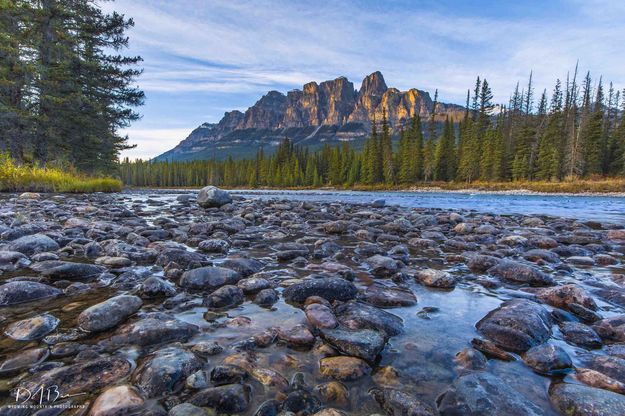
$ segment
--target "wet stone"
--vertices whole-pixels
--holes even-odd
[[[254,297],[254,303],[260,306],[265,307],[270,307],[275,304],[279,300],[279,296],[277,291],[271,288],[267,288],[269,289],[264,289],[258,292]]]
[[[249,277],[251,278],[246,278],[238,281],[237,285],[243,292],[246,295],[254,294],[261,291],[261,290],[271,288],[271,283],[267,279],[259,277]]]
[[[46,235],[42,234],[34,234],[21,237],[11,242],[9,246],[9,250],[19,252],[29,256],[39,253],[59,250],[60,247],[58,243]]]
[[[315,338],[307,327],[303,325],[297,325],[290,328],[280,328],[278,331],[278,339],[286,343],[291,346],[298,347],[309,347],[313,345],[315,341]]]
[[[138,311],[143,303],[139,297],[131,295],[119,295],[97,304],[90,307],[85,310],[78,316],[77,321],[80,328],[89,332],[97,332],[106,330],[115,327],[124,321],[130,316]]]
[[[241,275],[237,272],[231,269],[222,267],[202,267],[184,272],[180,280],[180,286],[186,289],[193,290],[213,291],[225,285],[234,285],[241,279]]]
[[[127,324],[119,328],[108,342],[117,345],[122,345],[133,344],[141,346],[145,346],[177,341],[182,342],[186,341],[200,329],[195,325],[184,322],[171,317],[164,316],[162,317],[148,317],[133,323]]]
[[[248,408],[250,400],[250,387],[246,385],[236,384],[229,384],[205,389],[198,392],[191,396],[188,401],[191,404],[196,406],[214,408],[217,412],[230,414],[243,412]]]
[[[535,371],[542,374],[551,374],[570,370],[573,365],[571,358],[561,347],[550,344],[544,344],[533,347],[524,354],[524,362]]]
[[[301,303],[305,302],[308,297],[313,296],[319,296],[331,302],[336,300],[345,301],[356,298],[357,290],[354,284],[344,279],[331,277],[333,278],[307,278],[298,283],[291,285],[284,290],[283,294],[286,300],[290,302]]]
[[[145,400],[134,387],[127,385],[122,385],[109,388],[99,395],[94,402],[89,413],[90,416],[117,416],[127,414],[134,414],[141,410],[144,406]]]
[[[403,321],[400,317],[370,305],[359,302],[347,302],[337,307],[335,311],[339,323],[352,330],[363,329],[370,329],[380,331],[384,333],[388,336],[392,336],[399,335],[403,330]]]
[[[46,313],[34,317],[18,321],[11,324],[4,331],[5,335],[15,340],[22,341],[29,341],[43,338],[48,334],[56,329],[60,322],[60,320],[51,314]]]
[[[165,280],[155,276],[151,276],[144,281],[141,285],[141,296],[148,299],[157,298],[167,297],[171,297],[176,295],[176,290],[174,285],[169,282]]]
[[[351,381],[359,379],[371,373],[371,367],[363,360],[357,357],[341,356],[333,357],[322,358],[320,361],[320,372],[322,376],[335,379],[342,381]]]
[[[49,350],[46,348],[34,348],[32,349],[24,350],[6,358],[0,365],[0,376],[12,374],[39,364],[47,358],[50,354]]]
[[[168,394],[176,393],[182,388],[187,377],[201,368],[201,362],[193,353],[178,346],[172,346],[159,350],[146,358],[145,362],[136,370],[134,380],[136,385],[145,393],[146,397],[158,397]]]
[[[367,288],[363,294],[363,299],[368,303],[381,308],[388,308],[414,306],[417,302],[417,299],[413,292],[409,289],[390,287],[385,287],[378,285],[372,285]]]
[[[488,273],[510,283],[523,284],[528,284],[531,286],[551,286],[555,284],[554,279],[536,267],[509,260],[500,260],[498,264],[488,269]]]
[[[36,282],[24,281],[14,281],[0,285],[0,306],[8,306],[52,297],[61,295],[62,291],[57,288]]]
[[[369,393],[383,410],[384,410],[387,415],[395,415],[397,414],[415,416],[433,416],[437,413],[427,404],[422,402],[413,396],[409,394],[396,389],[387,389],[371,389]]]
[[[552,386],[549,390],[550,399],[554,408],[564,415],[588,416],[609,415],[620,415],[625,414],[625,396],[605,390],[581,385],[565,383],[561,383]]]
[[[564,322],[560,324],[560,329],[566,341],[575,345],[586,348],[591,349],[601,348],[602,342],[600,338],[592,328],[579,322]]]
[[[225,285],[216,290],[204,298],[203,305],[209,308],[218,309],[232,308],[243,303],[245,299],[242,291],[237,286],[229,285]]]
[[[331,329],[336,327],[338,323],[334,314],[331,308],[326,305],[319,303],[313,303],[306,306],[305,311],[306,316],[308,321],[312,327],[320,329]]]
[[[340,329],[324,329],[320,331],[322,339],[339,352],[343,354],[361,358],[369,362],[373,362],[379,353],[383,350],[386,343],[386,339],[376,331],[364,329],[364,330],[349,331]]]
[[[427,269],[419,271],[415,274],[415,278],[421,283],[426,286],[431,287],[445,289],[449,289],[455,287],[456,283],[456,278],[448,272],[440,270],[430,269]]]

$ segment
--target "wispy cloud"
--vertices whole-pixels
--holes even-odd
[[[311,80],[321,81],[343,75],[358,84],[363,76],[375,70],[383,71],[388,84],[403,89],[415,87],[432,91],[437,87],[442,100],[463,104],[465,94],[477,75],[487,78],[494,90],[496,100],[504,103],[517,80],[524,82],[532,69],[537,89],[551,88],[556,77],[563,78],[579,58],[581,67],[614,82],[618,86],[624,86],[622,46],[625,42],[625,6],[620,2],[604,0],[574,0],[549,3],[549,7],[538,0],[520,3],[478,1],[462,3],[461,8],[457,2],[389,2],[383,4],[358,0],[338,2],[320,0],[312,5],[308,2],[283,0],[231,1],[224,0],[175,2],[119,0],[113,3],[103,3],[104,8],[118,10],[135,18],[136,26],[131,32],[131,52],[141,54],[145,60],[145,72],[140,81],[147,94],[147,107],[168,108],[160,101],[192,94],[196,102],[169,109],[167,116],[187,121],[190,128],[206,120],[193,119],[198,114],[192,106],[229,108],[250,105],[269,89],[289,90]],[[142,126],[159,127],[155,112],[146,109],[146,118],[128,132],[134,141]],[[211,110],[208,121],[217,121],[223,112]],[[176,137],[170,147],[183,137]]]

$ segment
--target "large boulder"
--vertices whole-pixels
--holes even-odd
[[[537,267],[510,260],[502,260],[488,270],[488,273],[501,279],[507,282],[518,284],[527,284],[531,286],[551,286],[555,285],[554,279],[550,276],[543,272]]]
[[[60,320],[54,316],[48,313],[44,313],[44,314],[12,323],[5,329],[4,333],[11,338],[20,341],[29,341],[42,338],[57,328]]]
[[[9,246],[9,250],[19,252],[29,256],[39,253],[46,252],[55,251],[60,248],[59,244],[49,237],[43,234],[34,234],[21,237],[13,241]]]
[[[147,358],[145,362],[138,368],[134,376],[135,384],[145,393],[147,397],[160,397],[167,394],[172,394],[177,392],[183,387],[185,380],[188,376],[202,368],[202,363],[193,353],[178,346],[171,346],[157,351]]]
[[[513,299],[505,302],[499,307],[489,313],[476,324],[478,331],[484,336],[492,341],[500,347],[509,351],[518,352],[523,352],[546,341],[551,335],[552,320],[548,311],[540,304],[524,299]]]
[[[8,306],[61,295],[63,292],[57,288],[36,282],[26,281],[13,281],[0,286],[0,306]]]
[[[325,329],[320,331],[322,339],[342,354],[358,357],[370,362],[373,362],[377,356],[384,348],[386,342],[385,338],[376,331],[367,329],[361,330],[354,330],[350,331],[339,329]]]
[[[492,416],[510,415],[521,416],[539,416],[545,414],[539,407],[531,402],[519,392],[511,387],[503,380],[498,377],[487,372],[477,371],[465,374],[457,378],[453,383],[437,400],[438,410],[442,416],[469,415]]]
[[[78,324],[81,329],[90,332],[97,332],[106,330],[115,327],[124,321],[130,316],[139,310],[142,305],[142,301],[139,297],[131,295],[119,295],[85,309],[77,318]]]
[[[389,336],[394,336],[400,334],[403,329],[403,320],[398,316],[364,303],[351,301],[340,305],[335,310],[337,318],[340,324],[349,329],[355,330],[360,329],[370,329],[382,332]]]
[[[343,278],[307,278],[286,288],[283,294],[287,301],[298,303],[303,303],[309,296],[319,296],[331,302],[336,300],[345,301],[350,300],[355,298],[357,294],[357,289],[354,284],[344,279]]]
[[[180,286],[187,289],[196,290],[213,291],[225,285],[235,285],[241,279],[241,275],[234,270],[222,267],[202,267],[184,272],[180,280]]]
[[[108,342],[114,345],[123,345],[132,344],[140,346],[146,346],[177,341],[182,342],[186,341],[198,332],[199,328],[195,325],[184,322],[169,316],[151,316],[138,321],[124,325],[118,329]]]
[[[232,198],[230,194],[226,191],[220,189],[214,186],[206,186],[200,190],[197,199],[199,205],[204,208],[217,208],[232,202]]]
[[[563,415],[587,416],[620,415],[625,415],[625,396],[609,391],[577,384],[560,383],[551,386],[549,390],[550,399],[553,406],[556,409]]]

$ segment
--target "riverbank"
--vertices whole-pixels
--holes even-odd
[[[295,201],[277,197],[267,200],[234,194],[232,202],[202,201],[222,206],[202,209],[191,194],[139,193],[42,196],[38,199],[5,198],[0,205],[0,299],[6,336],[0,342],[0,383],[5,391],[42,385],[57,385],[62,395],[88,391],[88,395],[71,397],[72,405],[90,406],[92,415],[108,411],[107,403],[114,402],[120,413],[141,410],[160,415],[202,414],[207,407],[219,413],[248,415],[287,412],[321,416],[378,414],[389,408],[406,415],[419,408],[422,415],[480,413],[472,404],[488,403],[493,414],[557,415],[564,401],[580,408],[591,405],[602,414],[624,414],[625,396],[615,392],[625,381],[623,342],[625,230],[601,224],[588,225],[574,219],[520,215],[485,214],[465,209],[437,209],[326,201]],[[5,397],[0,404],[14,404],[14,399]]]
[[[586,195],[625,197],[625,180],[617,179],[610,180],[555,182],[482,182],[465,183],[447,182],[429,182],[411,186],[399,185],[365,185],[361,184],[352,186],[296,187],[260,187],[252,188],[248,186],[232,186],[226,188],[239,191],[246,190],[260,191],[264,190],[275,191],[359,191],[382,192],[437,192],[498,194],[511,195],[561,195],[565,196]],[[199,190],[199,187],[137,187],[127,186],[126,189],[147,190],[151,189],[170,190]]]
[[[112,178],[89,177],[84,175],[69,172],[59,168],[31,166],[17,164],[11,159],[4,155],[0,155],[0,192],[48,192],[71,193],[114,192],[120,192],[123,188],[122,181]]]

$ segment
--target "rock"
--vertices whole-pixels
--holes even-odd
[[[581,357],[580,361],[584,367],[597,371],[622,383],[625,383],[625,360],[617,357],[602,355],[588,354]]]
[[[276,416],[280,414],[281,408],[281,402],[275,399],[271,399],[261,403],[254,413],[254,416]]]
[[[315,341],[315,338],[307,327],[303,325],[297,325],[290,328],[285,329],[281,328],[278,331],[278,338],[282,341],[286,343],[291,346],[298,347],[309,347],[313,345]]]
[[[515,361],[515,357],[511,354],[503,350],[496,345],[492,341],[475,338],[471,340],[471,345],[477,350],[483,353],[487,356],[493,358],[499,359],[505,361]]]
[[[403,320],[399,317],[395,315],[366,304],[358,302],[348,302],[338,306],[335,311],[339,323],[352,330],[363,329],[371,329],[383,332],[388,336],[392,336],[399,335],[403,329]]]
[[[134,378],[135,385],[141,389],[148,397],[158,397],[175,393],[182,389],[186,378],[193,373],[201,369],[202,363],[193,353],[178,346],[171,346],[159,350],[147,357],[145,362],[136,370]]]
[[[385,287],[378,285],[372,285],[367,287],[367,288],[363,294],[363,299],[368,303],[381,308],[388,308],[414,306],[417,302],[417,299],[413,292],[409,289],[390,287]]]
[[[383,389],[374,388],[374,389],[369,390],[369,393],[388,416],[400,415],[405,416],[433,416],[436,414],[431,407],[412,396],[399,390],[387,388]]]
[[[430,269],[424,269],[426,270],[421,270],[416,273],[415,277],[418,281],[426,286],[431,287],[447,289],[455,287],[456,283],[456,278],[448,272],[440,270]]]
[[[386,201],[383,199],[375,199],[371,204],[372,207],[375,208],[382,208],[386,205]]]
[[[308,392],[303,390],[296,390],[288,394],[282,405],[283,412],[292,412],[292,414],[311,415],[316,413],[321,406],[320,402],[315,396]]]
[[[137,312],[142,307],[142,301],[139,297],[131,295],[119,295],[85,309],[78,317],[77,320],[79,327],[85,331],[92,332],[100,332],[115,327],[126,320],[130,316]]]
[[[313,303],[306,306],[305,311],[306,317],[308,321],[313,328],[322,329],[331,329],[336,327],[338,323],[332,309],[327,306],[323,304],[317,303]]]
[[[540,416],[545,413],[537,406],[498,377],[482,370],[461,375],[453,383],[437,400],[438,410],[442,416],[451,415],[469,415],[492,416],[508,415],[523,416]]]
[[[34,200],[41,199],[41,195],[39,193],[33,192],[24,192],[19,195],[18,199],[25,200]]]
[[[328,234],[343,234],[347,232],[349,225],[348,221],[339,220],[338,221],[334,221],[326,223],[325,223],[323,227],[325,232]]]
[[[56,251],[60,248],[59,244],[49,237],[43,234],[34,234],[21,237],[15,240],[9,244],[9,250],[19,252],[29,256],[39,253],[52,251]]]
[[[269,289],[264,289],[257,293],[254,299],[254,303],[260,306],[265,307],[270,307],[280,300],[277,291],[271,288],[267,288]]]
[[[171,283],[156,276],[151,276],[144,281],[141,285],[141,289],[140,289],[142,297],[150,299],[157,298],[167,297],[171,297],[176,295],[176,289]]]
[[[560,262],[560,258],[557,254],[552,251],[544,249],[534,249],[526,251],[523,255],[523,258],[529,261],[535,262],[539,262],[543,261],[549,263],[555,264]]]
[[[487,359],[482,352],[476,349],[472,348],[465,348],[456,354],[454,360],[462,370],[469,371],[482,370],[486,368],[487,364]]]
[[[243,257],[232,257],[225,260],[221,266],[234,270],[244,277],[248,277],[252,275],[261,271],[265,264],[257,260]]]
[[[230,245],[228,242],[222,239],[209,239],[201,241],[198,245],[198,249],[203,252],[208,253],[220,253],[224,254],[228,252]]]
[[[33,264],[29,267],[34,270],[51,279],[84,280],[88,281],[97,279],[102,273],[106,272],[106,267],[83,263],[77,263],[51,260]]]
[[[50,355],[50,351],[46,348],[33,348],[31,349],[25,350],[8,357],[0,364],[0,376],[9,375],[34,366],[42,362]]]
[[[177,405],[170,409],[167,416],[211,416],[211,414],[204,409],[200,407],[185,402]]]
[[[95,264],[105,266],[111,268],[122,268],[132,266],[132,262],[129,258],[123,257],[102,256],[104,257],[99,257],[95,259]]]
[[[215,341],[200,341],[194,345],[191,349],[194,353],[202,357],[205,357],[219,354],[219,353],[223,352],[224,348]]]
[[[554,408],[563,415],[586,416],[621,415],[625,414],[625,396],[605,390],[581,385],[564,383],[560,383],[551,386],[549,390],[550,400]]]
[[[573,378],[591,387],[599,388],[621,394],[625,394],[625,384],[614,379],[600,372],[594,370],[581,368],[577,368]]]
[[[94,392],[104,387],[109,386],[127,376],[131,370],[131,365],[126,359],[115,357],[107,357],[88,361],[80,362],[67,366],[63,366],[39,373],[31,378],[25,380],[20,383],[20,387],[31,388],[43,385],[51,386],[54,385],[58,386],[58,391],[64,394],[71,394],[82,393],[86,391]]]
[[[237,286],[231,285],[225,285],[216,290],[205,298],[202,304],[209,308],[217,309],[234,307],[243,303],[245,299],[242,291]]]
[[[44,314],[12,323],[5,329],[4,333],[11,338],[20,341],[28,341],[40,339],[56,329],[61,320],[48,313],[44,313]]]
[[[501,260],[497,257],[485,255],[473,255],[468,258],[467,265],[472,272],[479,273],[483,273],[497,265]]]
[[[197,199],[197,203],[203,208],[211,208],[215,207],[218,208],[222,206],[227,204],[232,203],[232,198],[228,192],[220,189],[214,186],[206,186],[200,190]]]
[[[332,278],[307,278],[298,283],[291,285],[284,290],[283,295],[288,302],[303,303],[309,296],[319,296],[331,302],[336,300],[345,301],[350,300],[355,298],[357,294],[357,290],[354,284],[344,279],[331,277]]]
[[[231,269],[222,267],[201,267],[184,272],[180,280],[180,286],[186,289],[192,290],[213,291],[225,285],[235,285],[241,279],[241,275],[237,272]]]
[[[36,282],[26,281],[11,281],[0,286],[0,306],[8,306],[42,299],[61,295],[63,292],[57,288]]]
[[[141,410],[144,405],[145,401],[133,386],[126,385],[122,385],[109,388],[99,395],[94,402],[89,412],[89,416],[117,416],[129,414],[134,414]]]
[[[148,317],[133,323],[127,324],[119,328],[111,338],[110,342],[116,345],[123,345],[132,344],[142,346],[146,346],[163,343],[176,342],[185,342],[200,329],[196,326],[173,318],[165,316],[166,317]]]
[[[370,374],[372,368],[363,360],[357,357],[341,356],[336,357],[328,357],[320,359],[320,371],[322,376],[335,379],[342,381],[351,381],[356,380]]]
[[[590,327],[578,322],[562,322],[560,325],[560,329],[564,336],[565,340],[575,345],[591,349],[601,348],[602,342],[596,332]]]
[[[605,352],[609,355],[624,359],[625,359],[625,343],[615,343],[617,344],[613,344],[605,346],[604,351]]]
[[[369,266],[373,275],[380,277],[389,277],[396,273],[399,269],[398,261],[390,257],[379,255],[381,254],[377,254],[370,257],[365,260]]]
[[[15,271],[19,269],[27,267],[31,263],[29,259],[22,253],[15,251],[0,251],[0,271],[11,272]]]
[[[551,318],[547,310],[539,304],[525,299],[513,299],[503,303],[500,307],[489,313],[477,323],[476,327],[480,333],[503,349],[515,352],[523,352],[546,341],[551,335]]]
[[[568,263],[580,266],[593,266],[595,263],[594,259],[590,257],[584,256],[572,256],[567,259]]]
[[[238,281],[237,285],[243,292],[246,295],[254,294],[259,292],[262,290],[271,288],[271,283],[266,279],[259,277],[249,277],[251,278],[246,278]]]
[[[488,273],[501,279],[507,282],[519,284],[528,284],[531,286],[550,286],[555,285],[554,279],[550,276],[546,274],[536,267],[509,260],[500,260],[498,264],[488,269]]]
[[[570,304],[575,303],[595,311],[597,308],[596,304],[591,296],[586,291],[574,284],[567,284],[548,288],[544,288],[540,289],[536,292],[536,296],[542,301],[552,306],[564,309],[568,309]]]
[[[366,329],[364,330],[349,331],[340,329],[322,329],[320,332],[322,339],[329,344],[340,353],[347,355],[361,358],[369,362],[374,362],[377,356],[384,348],[387,340],[376,331]]]
[[[216,386],[241,383],[248,378],[248,372],[244,369],[238,366],[234,365],[219,365],[214,367],[210,374],[210,379],[212,383]]]
[[[177,264],[181,269],[186,270],[194,268],[200,268],[211,264],[207,257],[200,253],[194,252],[179,248],[168,248],[161,251],[157,258],[155,263],[160,266],[164,267],[172,263]]]
[[[345,385],[337,381],[331,381],[329,382],[320,384],[314,387],[314,391],[321,397],[324,402],[336,404],[342,406],[346,406],[349,402],[349,392]]]
[[[550,344],[543,344],[530,348],[524,355],[524,362],[535,371],[541,374],[549,374],[558,373],[570,370],[573,365],[571,358],[561,347]]]
[[[221,386],[208,388],[200,391],[191,396],[188,402],[196,406],[214,408],[217,412],[229,414],[244,412],[249,406],[250,387],[247,385],[231,384]]]
[[[625,314],[603,319],[597,322],[593,326],[593,328],[601,338],[610,341],[625,342]]]

